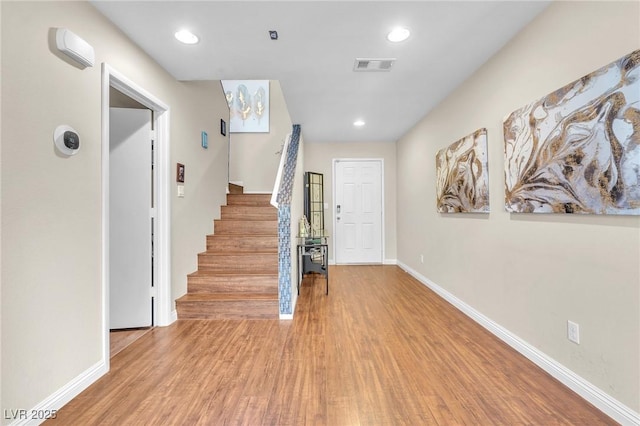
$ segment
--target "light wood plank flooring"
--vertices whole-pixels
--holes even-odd
[[[112,358],[110,372],[59,411],[55,424],[94,425],[186,424],[217,425],[513,425],[585,425],[616,424],[607,417],[395,266],[331,266],[329,296],[324,295],[324,280],[319,276],[308,276],[304,281],[294,320],[181,320],[171,326],[155,328]]]
[[[112,330],[110,333],[110,357],[114,356],[146,333],[152,329],[149,327],[147,328],[128,329],[120,330]]]

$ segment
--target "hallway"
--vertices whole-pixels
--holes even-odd
[[[429,290],[396,266],[331,266],[331,294],[327,297],[321,276],[306,276],[293,321],[265,320],[182,320],[166,328],[156,327],[111,359],[111,372],[61,409],[52,424],[105,424],[302,425],[414,425],[611,424],[615,423]]]

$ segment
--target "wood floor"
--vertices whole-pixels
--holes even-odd
[[[168,327],[156,327],[112,358],[110,372],[59,411],[55,424],[110,425],[170,424],[193,425],[504,425],[583,425],[616,424],[611,420],[395,266],[331,266],[331,293],[326,297],[323,278],[310,276],[303,282],[294,320],[181,320]]]
[[[114,356],[142,336],[152,329],[148,327],[146,328],[129,329],[119,330],[114,330],[110,331],[110,357]]]

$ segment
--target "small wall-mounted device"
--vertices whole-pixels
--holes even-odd
[[[58,28],[56,31],[56,45],[59,50],[77,62],[86,67],[93,67],[95,60],[95,55],[93,47],[84,40],[66,28]]]
[[[207,149],[208,149],[208,136],[207,132],[203,131],[201,133],[201,144],[202,148]]]
[[[67,125],[60,125],[55,129],[54,134],[54,143],[57,149],[63,154],[68,156],[75,155],[79,150],[80,145],[80,141],[78,133],[71,127]]]

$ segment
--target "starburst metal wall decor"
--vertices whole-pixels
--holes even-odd
[[[226,98],[230,111],[230,116],[229,131],[232,133],[254,132],[263,133],[269,133],[269,80],[223,80],[222,83]]]
[[[640,50],[637,50],[511,113],[504,121],[505,161],[505,207],[508,212],[521,213],[556,213],[640,215]]]

